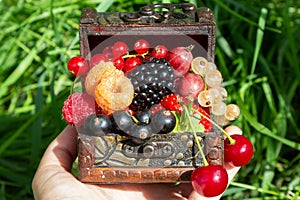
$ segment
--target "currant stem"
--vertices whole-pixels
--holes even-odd
[[[196,133],[193,123],[192,124],[191,119],[189,113],[186,111],[188,111],[188,107],[187,109],[186,105],[182,105],[186,112],[187,112],[186,115],[192,130],[194,138],[200,153],[203,160],[203,162],[204,166],[208,166],[209,164],[205,157],[204,153],[200,144],[199,139]]]
[[[141,56],[142,58],[146,58],[145,57],[149,52],[148,51],[142,54],[129,54],[129,52],[127,52],[127,54],[121,57],[124,58],[122,59],[133,57]]]
[[[215,126],[219,129],[220,129],[223,134],[227,137],[230,143],[230,145],[232,145],[236,142],[235,141],[225,130],[212,120],[198,111],[199,110],[195,110],[199,115],[200,113],[200,116],[205,118],[205,119],[209,121]]]

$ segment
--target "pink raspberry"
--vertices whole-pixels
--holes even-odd
[[[62,113],[63,117],[68,124],[72,125],[79,126],[83,125],[85,118],[90,115],[96,113],[96,106],[95,101],[93,97],[88,95],[89,94],[81,93],[75,93],[70,95],[66,101],[65,101],[62,109]]]

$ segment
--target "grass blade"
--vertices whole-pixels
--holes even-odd
[[[237,99],[237,103],[240,108],[243,115],[251,126],[256,130],[261,133],[286,145],[296,150],[300,151],[300,143],[295,142],[279,136],[275,133],[273,132],[262,124],[258,122],[256,118],[252,116],[249,112],[245,107],[243,101],[242,103],[241,99]]]
[[[250,75],[254,74],[255,69],[259,54],[261,47],[261,46],[263,39],[264,32],[266,21],[266,15],[267,17],[268,10],[264,8],[261,9],[261,14],[259,19],[258,26],[259,26],[257,30],[256,41],[254,55],[253,59],[252,64]]]

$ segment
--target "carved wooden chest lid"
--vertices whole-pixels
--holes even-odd
[[[142,7],[138,12],[125,12],[127,13],[119,12],[111,12],[99,13],[93,8],[87,8],[83,10],[82,15],[80,21],[81,24],[99,24],[107,26],[124,25],[150,25],[163,26],[167,24],[172,25],[176,25],[189,24],[189,25],[201,23],[214,23],[213,13],[207,8],[196,8],[193,4],[187,3],[183,3],[181,4],[158,4],[146,6]],[[168,11],[156,11],[159,9],[164,9]]]

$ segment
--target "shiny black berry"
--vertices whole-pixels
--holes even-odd
[[[126,133],[130,130],[131,127],[135,124],[130,113],[131,112],[129,112],[125,110],[121,110],[114,112],[111,118],[113,123],[113,125],[116,130],[116,131],[120,131]]]
[[[131,128],[129,132],[129,135],[133,137],[138,138],[143,140],[148,138],[152,136],[152,129],[150,125],[140,125],[134,124]]]
[[[160,110],[154,114],[151,125],[154,132],[158,134],[164,134],[169,133],[175,128],[176,124],[176,118],[173,113],[167,110]]]
[[[110,119],[106,115],[98,114],[100,115],[93,114],[91,115],[90,115],[85,119],[84,126],[90,133],[91,135],[98,136],[103,136],[108,133],[112,130],[112,124]]]
[[[134,113],[134,117],[138,120],[138,124],[142,125],[146,125],[150,123],[152,115],[151,117],[151,111],[147,109],[145,110],[141,110],[137,111]]]

